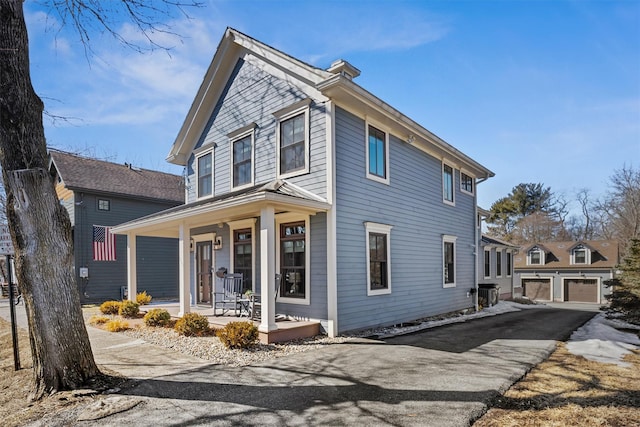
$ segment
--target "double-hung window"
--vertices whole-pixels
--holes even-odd
[[[443,164],[442,174],[443,190],[443,201],[448,204],[454,204],[454,171],[452,167],[444,163]]]
[[[501,250],[497,250],[496,253],[496,277],[502,277],[502,252]]]
[[[367,178],[388,184],[389,183],[388,168],[388,157],[389,153],[388,140],[388,134],[377,128],[369,124],[368,123],[367,128],[366,154],[367,156]]]
[[[232,142],[233,148],[233,187],[241,187],[252,183],[252,170],[253,172],[252,163],[252,134],[243,137]]]
[[[277,130],[277,159],[278,177],[282,178],[285,177],[294,176],[309,172],[309,157],[310,153],[309,130],[309,111],[310,99],[306,99],[274,113],[278,121]]]
[[[212,167],[212,153],[209,152],[196,158],[197,170],[197,197],[200,198],[210,196],[212,195],[213,180]]]
[[[588,263],[588,259],[587,248],[580,244],[573,249],[573,264],[586,264]]]
[[[507,277],[510,277],[512,274],[512,252],[508,252],[510,251],[506,252],[506,273]]]
[[[443,235],[443,287],[447,288],[456,286],[455,278],[456,272],[456,252],[455,247],[457,238],[454,236]]]
[[[390,244],[390,233],[392,226],[389,225],[365,222],[366,237],[367,279],[367,295],[374,295],[387,294],[391,292]]]

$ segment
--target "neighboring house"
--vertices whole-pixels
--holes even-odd
[[[602,303],[606,302],[605,295],[610,292],[604,285],[604,281],[613,278],[616,266],[619,262],[619,247],[617,242],[613,240],[597,240],[599,241],[557,242],[544,242],[523,246],[515,258],[514,267],[514,282],[516,287],[514,293],[532,299],[544,301],[560,301]]]
[[[56,191],[61,202],[68,211],[73,231],[74,256],[76,277],[82,302],[100,302],[113,299],[121,299],[127,282],[127,239],[122,236],[116,236],[110,233],[111,226],[172,207],[184,203],[184,183],[180,176],[87,158],[59,151],[50,150],[50,171],[56,182]],[[176,298],[178,294],[178,272],[176,264],[178,248],[176,239],[159,239],[140,237],[137,241],[137,277],[140,291],[145,290],[155,298]]]
[[[514,254],[518,253],[518,246],[509,243],[483,234],[481,237],[481,250],[478,258],[479,262],[479,271],[478,282],[481,287],[484,285],[496,285],[499,289],[499,293],[500,299],[507,299],[513,297],[513,266]]]
[[[187,167],[187,204],[118,226],[114,232],[127,235],[131,243],[136,236],[158,236],[179,238],[180,288],[180,313],[190,312],[190,304],[211,304],[211,289],[221,282],[210,274],[222,267],[245,274],[245,287],[261,294],[261,333],[276,331],[275,312],[299,319],[318,321],[330,336],[346,331],[404,322],[426,316],[474,307],[477,268],[476,185],[494,174],[354,82],[361,71],[341,59],[325,70],[316,68],[232,29],[227,29],[166,160]],[[136,290],[136,278],[129,276],[130,294]],[[132,262],[136,249],[130,245]]]

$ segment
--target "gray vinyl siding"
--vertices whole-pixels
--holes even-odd
[[[310,256],[310,305],[290,304],[278,302],[276,305],[276,312],[281,312],[299,319],[314,319],[327,320],[327,250],[326,237],[327,233],[326,224],[326,213],[320,213],[315,215],[310,216],[310,247],[305,255]]]
[[[474,287],[476,230],[474,197],[460,192],[458,172],[454,173],[455,206],[446,205],[442,199],[442,162],[391,135],[389,139],[390,162],[389,166],[390,186],[366,178],[365,145],[365,121],[337,107],[336,112],[336,193],[339,330],[344,331],[390,324],[413,320],[426,316],[472,307],[474,302],[466,293]],[[367,296],[366,221],[394,226],[390,233],[391,294]],[[442,238],[444,234],[456,236],[456,288],[443,288],[443,269]]]
[[[102,302],[106,300],[119,300],[121,296],[121,286],[127,286],[127,236],[116,235],[116,261],[93,261],[93,225],[112,226],[174,206],[166,203],[144,202],[127,198],[76,193],[74,197],[77,203],[81,200],[82,204],[76,204],[74,211],[74,251],[76,276],[82,302]],[[178,294],[178,245],[176,239],[169,239],[146,237],[138,237],[136,241],[137,245],[137,292],[147,291],[153,298],[176,298]],[[97,209],[98,198],[110,200],[110,211],[101,211]],[[80,267],[87,267],[89,271],[89,279],[79,278]]]
[[[299,318],[327,320],[327,281],[326,264],[327,256],[326,233],[326,214],[321,213],[310,216],[310,247],[306,253],[310,258],[310,305],[288,304],[280,302],[276,303],[276,312]],[[230,269],[230,247],[233,243],[229,228],[226,224],[221,228],[215,225],[195,229],[191,230],[191,237],[198,234],[213,233],[223,238],[223,249],[214,251],[214,271],[222,267]],[[253,236],[255,240],[255,278],[254,289],[257,293],[261,293],[260,251],[260,222],[258,219],[255,226],[255,232]],[[214,277],[217,292],[222,292],[222,281]],[[192,283],[192,295],[195,295],[195,283]],[[276,228],[276,233],[280,232]]]
[[[277,178],[276,153],[277,148],[276,133],[277,120],[273,113],[307,98],[306,94],[292,83],[283,81],[248,63],[240,60],[231,76],[195,149],[215,146],[213,154],[214,175],[213,182],[214,195],[219,195],[233,191],[231,179],[231,144],[228,134],[253,123],[257,125],[254,131],[254,184],[267,183]],[[326,120],[324,105],[311,102],[309,118],[310,152],[309,159],[310,173],[288,178],[287,180],[323,197],[326,197],[326,143],[325,136]],[[187,202],[195,201],[196,197],[195,155],[191,155],[187,168]]]
[[[497,249],[494,247],[487,249],[491,252],[490,265],[490,277],[484,277],[484,257],[485,247],[482,246],[478,254],[478,284],[494,284],[500,287],[499,294],[504,297],[512,297],[513,285],[512,281],[513,271],[511,275],[507,275],[507,249],[501,249],[502,261],[502,273],[501,277],[496,277],[496,259]],[[512,269],[514,260],[513,255],[512,256]]]

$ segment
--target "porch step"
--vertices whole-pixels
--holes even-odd
[[[278,329],[268,333],[260,332],[259,337],[261,343],[266,344],[289,341],[297,339],[312,337],[320,333],[320,323],[316,322],[297,322],[292,322],[277,322]]]

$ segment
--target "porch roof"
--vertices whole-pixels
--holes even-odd
[[[260,209],[266,206],[274,206],[276,213],[293,211],[304,212],[312,214],[329,210],[330,204],[324,199],[302,188],[284,180],[276,180],[271,182],[210,198],[200,200],[165,210],[113,227],[111,232],[117,234],[132,234],[144,236],[178,238],[180,224],[185,223],[191,228],[199,227],[207,225],[260,216]]]

